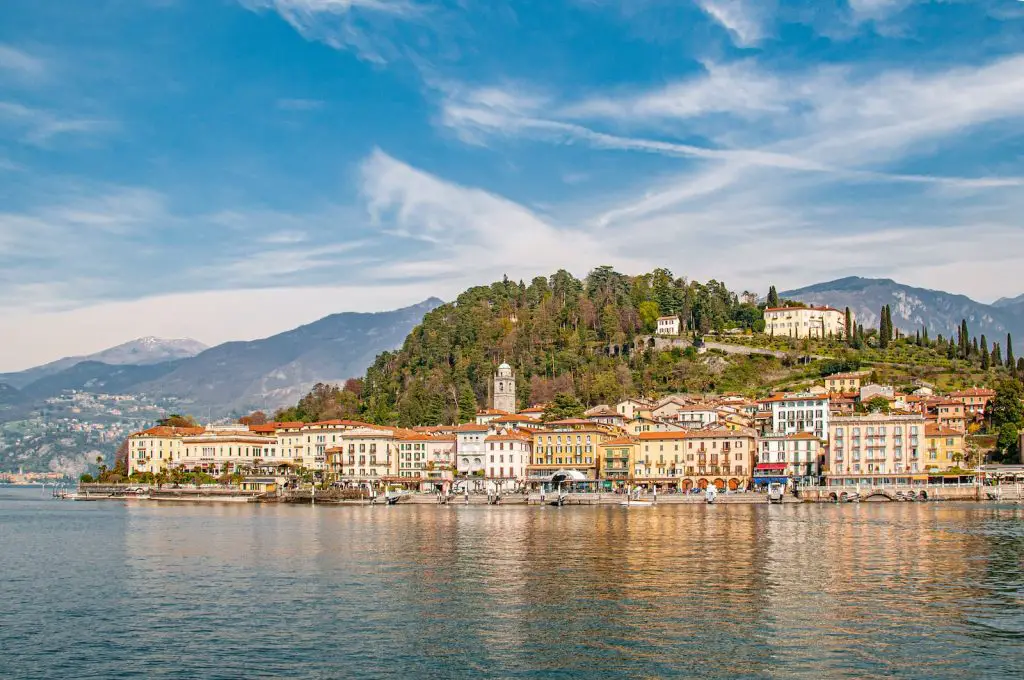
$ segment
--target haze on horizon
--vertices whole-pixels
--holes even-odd
[[[763,0],[563,0],[528,6],[515,2],[379,0],[98,1],[80,9],[55,0],[9,0],[0,13],[0,371],[15,370],[69,355],[88,354],[141,336],[190,337],[208,344],[270,335],[335,312],[393,309],[507,276],[526,279],[565,268],[579,275],[602,263],[632,274],[663,266],[692,279],[721,279],[733,290],[789,289],[850,275],[891,278],[905,284],[960,293],[986,302],[1024,292],[1024,139],[1020,125],[1024,112],[1024,3],[1007,0],[933,3],[910,0],[854,0],[833,4]]]

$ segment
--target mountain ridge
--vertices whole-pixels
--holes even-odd
[[[888,278],[871,278],[851,276],[780,292],[780,296],[812,304],[826,304],[840,309],[849,306],[859,323],[867,327],[877,327],[882,306],[890,304],[894,326],[911,335],[926,326],[932,338],[938,334],[948,335],[955,332],[962,320],[966,320],[973,333],[986,334],[990,341],[1002,341],[1007,333],[1024,336],[1024,295],[1019,303],[1002,297],[1004,304],[997,306],[979,302],[965,295],[906,285]]]
[[[197,355],[208,348],[205,344],[189,338],[177,339],[165,339],[152,336],[145,336],[87,355],[66,357],[21,371],[0,374],[0,381],[20,390],[39,380],[57,374],[84,362],[97,362],[113,366],[140,366],[156,364]]]

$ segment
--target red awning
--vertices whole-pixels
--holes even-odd
[[[759,464],[755,466],[755,470],[784,470],[788,467],[786,463],[765,463],[763,464]]]

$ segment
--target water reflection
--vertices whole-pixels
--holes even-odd
[[[43,601],[14,597],[26,620],[46,620],[47,631],[75,641],[74,653],[57,644],[35,663],[80,671],[83,659],[103,678],[128,673],[169,677],[378,677],[389,675],[436,677],[892,677],[1015,676],[1024,671],[1023,521],[1020,508],[964,504],[866,504],[843,506],[666,506],[650,508],[316,507],[231,505],[175,506],[140,504],[104,507],[102,522],[79,523],[79,533],[60,532],[60,525],[82,517],[80,504],[60,504],[50,532],[3,532],[5,541],[37,551],[57,532],[65,542],[88,541],[106,548],[65,553],[71,571],[89,569],[107,598],[83,607],[94,627],[89,636],[63,630],[75,624],[44,614],[69,569],[41,571],[36,580],[51,583]],[[6,596],[28,567],[7,553],[0,564],[10,575]],[[7,616],[0,639],[6,649],[20,619]],[[34,652],[19,646],[13,658],[28,662]]]

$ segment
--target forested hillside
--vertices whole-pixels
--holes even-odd
[[[627,395],[679,390],[698,391],[751,388],[782,364],[770,358],[699,356],[690,343],[663,353],[632,345],[636,336],[654,332],[659,315],[677,314],[685,326],[684,336],[732,327],[753,328],[763,323],[753,293],[738,296],[715,280],[703,284],[676,277],[663,268],[642,276],[627,276],[601,266],[582,281],[563,271],[525,283],[506,280],[467,290],[455,300],[428,313],[398,351],[382,353],[367,372],[362,394],[364,416],[375,422],[407,425],[470,420],[478,407],[488,404],[490,380],[496,367],[504,360],[516,370],[519,404],[550,401],[558,393],[574,394],[585,404],[613,402]]]

